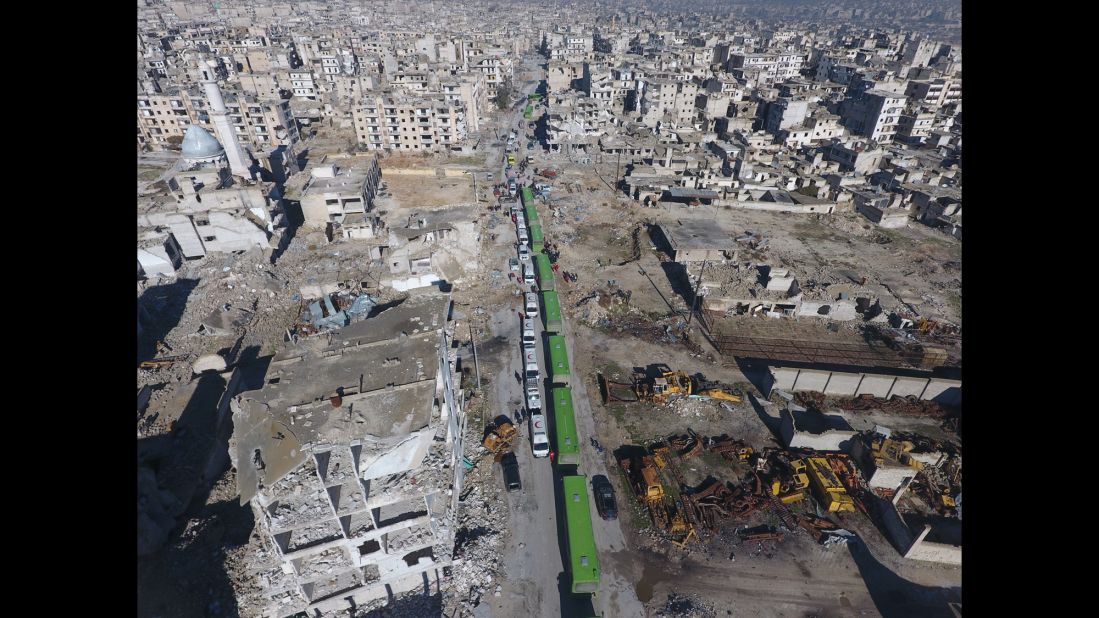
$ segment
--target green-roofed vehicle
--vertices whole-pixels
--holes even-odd
[[[561,465],[580,465],[580,449],[571,393],[571,389],[567,387],[557,387],[550,390],[550,403],[554,420],[553,443],[557,453],[556,464]]]
[[[529,244],[533,252],[540,253],[544,251],[544,237],[541,226],[537,224],[534,224],[530,225]]]
[[[553,271],[548,256],[543,253],[537,253],[533,255],[534,265],[536,275],[540,289],[554,291],[555,289],[555,280]]]
[[[567,385],[571,377],[571,369],[569,363],[565,341],[564,337],[557,335],[552,335],[547,338],[547,345],[549,349],[550,365],[548,373],[552,384],[559,385]]]
[[[568,567],[571,591],[577,594],[590,594],[598,591],[600,579],[599,563],[596,551],[588,501],[586,475],[562,476],[567,543]]]
[[[543,311],[543,318],[545,329],[548,333],[554,334],[562,332],[563,322],[558,294],[552,290],[543,290],[541,293],[542,297]]]

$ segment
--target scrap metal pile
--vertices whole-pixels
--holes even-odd
[[[851,398],[847,397],[830,398],[821,393],[813,391],[801,391],[794,394],[795,402],[810,410],[823,411],[828,407],[854,412],[869,411],[879,411],[890,415],[914,417],[926,417],[946,419],[953,416],[953,411],[933,401],[921,400],[914,396],[894,396],[887,400],[866,394]]]
[[[654,526],[680,547],[705,535],[720,534],[727,524],[743,525],[758,511],[767,511],[775,516],[785,529],[751,541],[779,541],[787,534],[806,532],[817,542],[824,543],[839,526],[828,519],[810,512],[795,512],[789,507],[812,496],[827,512],[860,511],[869,516],[863,500],[867,488],[859,470],[849,456],[843,454],[797,453],[772,448],[758,453],[742,442],[728,436],[701,437],[689,429],[687,435],[674,435],[645,447],[622,447],[640,453],[619,460],[641,504],[647,508]],[[737,484],[710,476],[694,488],[685,483],[679,467],[680,462],[705,453],[712,453],[735,465],[746,465],[749,470]],[[679,499],[672,497],[668,488],[676,488]]]

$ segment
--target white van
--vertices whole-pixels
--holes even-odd
[[[525,244],[529,242],[529,238],[526,226],[524,225],[517,225],[517,231],[518,239],[520,243]]]
[[[539,388],[535,385],[533,386],[528,386],[526,393],[527,404],[528,410],[530,410],[532,414],[541,411],[541,397]]]
[[[532,414],[530,418],[531,424],[531,429],[532,451],[534,456],[540,458],[548,456],[550,450],[549,445],[545,416],[541,414]]]
[[[535,278],[534,269],[530,261],[524,263],[524,283],[531,285],[535,283]]]
[[[533,321],[529,319],[525,319],[523,322],[522,339],[522,346],[525,351],[534,350],[537,345],[537,338],[534,326]]]
[[[525,313],[528,318],[536,318],[539,314],[539,303],[537,294],[532,292],[525,293]]]

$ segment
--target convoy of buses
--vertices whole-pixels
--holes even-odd
[[[574,412],[571,387],[571,372],[563,330],[563,320],[552,267],[548,256],[544,254],[544,240],[532,190],[524,186],[520,192],[522,207],[514,206],[512,212],[516,221],[519,258],[523,268],[522,279],[525,285],[537,285],[538,293],[532,291],[524,295],[524,309],[522,323],[522,349],[524,360],[524,384],[531,427],[532,452],[535,457],[548,457],[552,451],[555,457],[553,462],[562,473],[562,496],[566,521],[567,546],[566,550],[571,592],[590,595],[598,590],[600,575],[588,500],[587,477],[578,473],[580,462],[580,438]],[[548,379],[548,397],[542,397],[543,373],[538,361],[538,337],[534,321],[540,317],[546,333],[544,340],[545,356],[549,365],[545,374]],[[551,432],[546,421],[550,416],[553,420]],[[547,402],[549,415],[542,411]]]

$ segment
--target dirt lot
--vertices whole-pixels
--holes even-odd
[[[612,196],[601,178],[589,168],[569,164],[563,155],[554,155],[552,163],[560,172],[542,222],[548,244],[557,244],[562,270],[577,274],[577,283],[557,282],[565,317],[576,331],[574,369],[589,395],[598,440],[608,448],[608,469],[613,464],[611,451],[623,444],[642,444],[692,429],[702,435],[732,435],[758,449],[776,445],[774,406],[758,404],[758,393],[734,363],[726,365],[704,341],[685,341],[677,334],[689,307],[669,264],[663,264],[644,228],[636,237],[632,230],[647,223],[695,217],[721,220],[733,229],[754,231],[771,240],[764,259],[808,273],[847,268],[886,285],[922,313],[956,321],[960,318],[960,242],[929,229],[880,230],[855,214],[840,214],[827,218],[708,208],[643,208]],[[647,615],[686,603],[708,615],[761,616],[948,616],[947,601],[960,601],[961,569],[904,561],[864,515],[846,515],[845,527],[859,534],[864,541],[824,548],[804,534],[788,534],[783,542],[762,548],[739,546],[730,527],[683,551],[654,538],[648,516],[636,504],[621,472],[610,472],[619,499],[626,549],[600,557],[633,580]],[[647,404],[602,404],[596,374],[601,371],[614,380],[629,381],[629,374],[657,363],[737,386],[754,397],[725,408],[716,402],[686,401],[666,408]],[[760,324],[733,323],[737,331],[824,341],[856,342],[860,336],[849,329],[831,330],[824,321],[759,319]],[[735,481],[748,471],[706,453],[680,467],[686,484],[699,483],[709,476]],[[756,513],[747,525],[777,525],[773,514]]]

